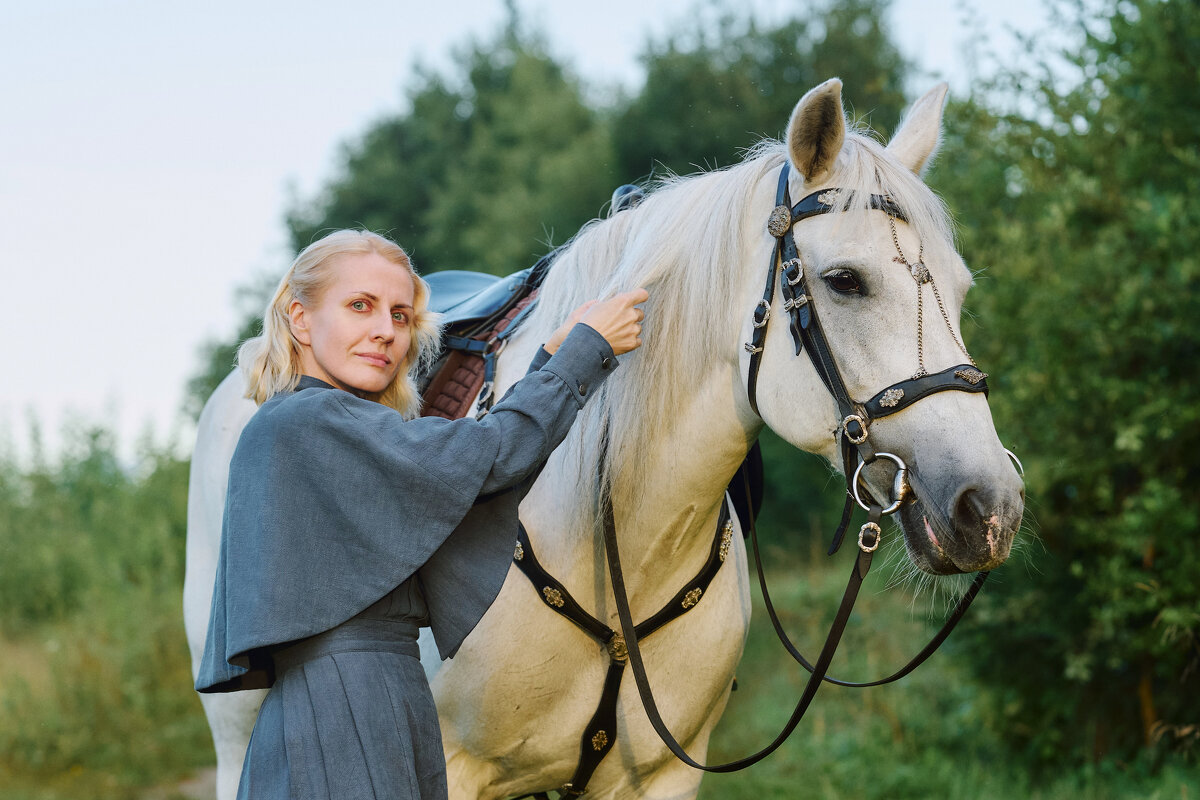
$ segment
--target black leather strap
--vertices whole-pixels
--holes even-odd
[[[570,780],[559,789],[560,799],[580,797],[585,793],[592,774],[615,744],[617,736],[617,724],[616,705],[626,662],[613,659],[609,665],[597,710],[585,728],[580,741],[580,760]]]
[[[989,390],[986,380],[987,375],[971,364],[961,364],[936,373],[896,383],[880,392],[863,405],[871,419],[876,419],[893,414],[934,393],[949,390],[969,392],[981,392],[987,395]]]
[[[514,563],[530,581],[544,603],[552,610],[566,618],[600,642],[606,644],[615,633],[612,629],[583,609],[562,584],[545,570],[537,559],[523,524],[519,524],[517,546],[514,556]]]
[[[615,602],[628,651],[629,661],[644,709],[653,727],[669,750],[689,766],[708,772],[734,772],[758,762],[777,749],[790,735],[805,713],[821,684],[846,626],[862,583],[869,571],[874,552],[860,549],[840,605],[813,672],[789,720],[776,739],[760,751],[744,758],[718,765],[704,765],[691,758],[668,729],[654,701],[632,621],[619,555],[612,509],[609,505],[605,510],[604,538]],[[874,506],[869,517],[876,522],[880,519],[881,507]]]
[[[815,192],[803,198],[791,208],[792,225],[813,216],[843,210],[841,203],[833,204],[825,200],[837,200],[841,189],[834,188]],[[900,207],[889,197],[883,195],[871,194],[869,200],[870,207],[875,210],[880,210],[902,221],[907,222],[907,218]],[[784,170],[788,170],[788,163],[784,162]]]
[[[616,742],[616,703],[626,662],[625,649],[616,647],[618,636],[615,631],[583,609],[562,584],[547,572],[537,559],[525,528],[519,524],[514,563],[533,585],[545,604],[609,648],[610,664],[597,708],[581,737],[579,762],[571,779],[557,790],[562,798],[575,798],[584,794],[592,774]],[[656,613],[633,628],[636,637],[643,638],[695,607],[726,559],[732,536],[731,511],[728,500],[722,504],[715,536],[705,563],[695,577]],[[533,793],[521,798],[548,798],[545,793]]]

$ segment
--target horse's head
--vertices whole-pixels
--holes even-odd
[[[919,176],[938,146],[946,87],[941,85],[916,103],[887,147],[847,127],[841,102],[841,82],[833,79],[810,91],[796,106],[787,131],[788,205],[812,196],[818,210],[810,217],[793,214],[767,234],[765,187],[755,199],[771,250],[785,241],[780,231],[790,229],[803,272],[796,312],[784,311],[787,252],[760,354],[742,353],[744,368],[758,358],[757,409],[764,421],[793,444],[840,462],[838,448],[848,410],[865,412],[867,447],[896,455],[910,469],[913,490],[897,513],[913,563],[926,572],[944,574],[991,569],[1006,560],[1023,512],[1023,484],[995,432],[988,405],[962,338],[958,320],[972,277],[955,249],[947,213]],[[797,350],[789,324],[801,329],[801,313],[811,312],[844,384],[847,401],[839,404],[811,361]],[[893,461],[881,458],[863,470],[863,485],[885,506],[893,495]],[[759,294],[768,264],[765,257],[750,290]],[[743,341],[751,342],[754,331],[747,322]],[[796,413],[802,405],[820,413]],[[930,374],[924,385],[911,379]]]

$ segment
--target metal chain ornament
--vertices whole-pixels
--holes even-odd
[[[917,285],[917,331],[918,371],[911,377],[915,379],[929,375],[925,366],[923,332],[924,325],[923,316],[923,285],[928,283],[931,287],[940,312],[947,329],[956,345],[974,368],[978,366],[954,330],[935,281],[930,271],[923,261],[923,241],[919,242],[918,259],[914,262],[908,261],[899,242],[894,216],[888,214],[893,243],[898,255],[891,260],[905,266]],[[986,373],[982,373],[983,377],[987,377]]]

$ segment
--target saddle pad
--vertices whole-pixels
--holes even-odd
[[[457,419],[465,416],[483,385],[486,366],[485,357],[458,350],[452,350],[441,367],[431,380],[423,396],[421,416],[436,416],[448,419]],[[476,335],[472,338],[483,341],[489,341],[504,332],[515,318],[535,299],[538,293],[536,289],[511,308],[507,314],[497,322],[493,329]]]

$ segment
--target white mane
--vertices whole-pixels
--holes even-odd
[[[582,412],[569,441],[597,444],[608,436],[608,457],[601,463],[598,447],[573,447],[580,457],[580,476],[600,475],[590,492],[581,489],[575,527],[591,535],[597,487],[611,487],[615,505],[637,504],[650,443],[668,435],[681,409],[685,409],[718,354],[729,348],[736,330],[753,309],[734,306],[748,269],[765,280],[769,252],[755,252],[748,264],[736,263],[749,241],[761,237],[771,208],[754,206],[752,200],[761,180],[770,180],[772,188],[787,151],[781,142],[764,141],[751,150],[740,164],[721,170],[660,180],[639,207],[588,224],[567,245],[548,276],[528,325],[544,338],[573,309],[587,300],[641,287],[649,289],[642,347],[621,358],[622,366]],[[879,143],[860,131],[849,131],[829,185],[851,190],[841,193],[851,230],[861,230],[869,221],[880,222],[868,208],[869,193],[889,194],[903,209],[931,253],[936,247],[953,247],[950,220],[942,202],[912,172],[893,158]]]

